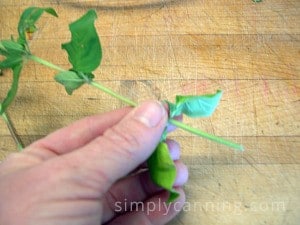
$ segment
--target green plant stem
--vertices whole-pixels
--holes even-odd
[[[173,119],[169,119],[169,123],[174,125],[177,127],[189,132],[205,138],[216,142],[227,146],[235,149],[243,151],[243,146],[240,145],[230,141],[210,134],[195,128],[189,126],[185,124]],[[92,81],[90,84],[95,87],[116,98],[128,104],[129,105],[134,107],[138,105],[138,104],[127,98],[118,94],[111,90],[96,82]]]
[[[93,81],[89,83],[91,84],[89,85],[96,87],[96,88],[101,90],[110,95],[122,101],[131,106],[136,107],[138,104],[127,98],[121,95],[120,95],[108,88],[107,88],[99,83],[98,83],[94,81]]]
[[[6,112],[3,112],[3,114],[1,114],[1,116],[5,122],[16,144],[19,151],[23,150],[24,147],[21,141],[16,133],[16,131],[14,127],[12,122]]]
[[[67,71],[66,70],[60,67],[49,62],[34,55],[28,55],[27,58],[37,62],[48,67],[61,72]]]
[[[189,132],[213,141],[227,146],[238,150],[243,151],[244,150],[243,146],[230,141],[213,135],[200,130],[189,126],[185,124],[173,119],[169,119],[169,122],[177,127]]]
[[[225,139],[212,135],[198,129],[194,128],[191,127],[185,124],[173,119],[169,119],[169,123],[174,125],[177,127],[189,132],[205,138],[216,142],[241,151],[243,150],[243,146]],[[92,81],[88,83],[88,84],[110,95],[111,96],[116,98],[133,107],[135,107],[139,104],[123,96],[118,94],[112,90],[95,81]],[[46,66],[59,71],[62,72],[66,71],[66,70],[51,63],[38,57],[33,55],[29,55],[28,58]]]

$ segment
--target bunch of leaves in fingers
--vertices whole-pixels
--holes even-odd
[[[0,62],[0,69],[12,69],[13,73],[13,81],[10,89],[5,98],[1,103],[0,114],[10,127],[10,122],[7,118],[6,110],[13,100],[17,91],[20,72],[26,61],[32,60],[58,71],[55,76],[55,80],[64,86],[68,94],[72,95],[73,91],[85,84],[87,84],[102,91],[116,98],[133,107],[138,104],[95,81],[93,72],[100,64],[102,57],[102,50],[99,38],[94,23],[97,17],[95,10],[90,10],[80,18],[69,25],[71,36],[70,42],[62,44],[62,49],[66,50],[68,54],[68,58],[73,68],[66,70],[34,55],[30,51],[27,38],[27,33],[33,33],[36,29],[35,23],[44,12],[45,12],[57,17],[55,10],[51,8],[46,8],[30,7],[24,11],[20,19],[18,28],[19,38],[17,39],[4,40],[0,42],[0,54],[4,56],[4,60]],[[177,96],[174,103],[165,101],[169,107],[169,124],[173,124],[177,127],[194,134],[228,146],[238,150],[243,150],[243,146],[191,127],[174,119],[176,117],[182,114],[193,118],[210,116],[215,110],[221,98],[222,91],[218,90],[216,93],[196,96]],[[170,193],[168,202],[174,201],[179,195],[173,188],[176,176],[176,170],[175,165],[170,156],[168,146],[166,143],[167,131],[165,130],[158,145],[153,153],[147,161],[150,174],[153,182],[162,187]],[[19,148],[22,148],[21,144],[17,141]]]

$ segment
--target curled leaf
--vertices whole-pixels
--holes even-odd
[[[211,115],[215,110],[219,103],[222,95],[222,91],[218,90],[215,94],[211,94],[196,96],[176,96],[176,102],[175,104],[171,103],[168,102],[170,111],[170,117],[172,118],[181,114],[184,114],[190,117],[207,117]]]
[[[69,60],[73,67],[72,69],[76,71],[80,71],[86,73],[90,73],[96,69],[100,64],[102,56],[102,51],[99,38],[94,25],[94,21],[96,20],[97,16],[96,12],[93,10],[89,10],[86,14],[76,21],[70,24],[69,28],[71,32],[71,41],[62,45],[62,48],[67,51]]]
[[[19,21],[18,28],[19,37],[18,42],[22,44],[26,44],[27,42],[26,37],[26,33],[32,33],[36,31],[36,29],[37,29],[35,24],[44,12],[45,12],[56,17],[58,17],[58,16],[56,12],[53,8],[44,8],[34,7],[30,7],[26,9],[22,14]]]
[[[59,83],[63,85],[70,96],[73,92],[75,90],[82,86],[83,84],[91,81],[94,77],[94,75],[92,74],[87,74],[79,73],[72,71],[63,71],[65,72],[61,72],[55,76],[55,80]]]
[[[170,192],[168,202],[172,202],[173,201],[179,196],[179,193],[174,190],[173,187],[176,177],[176,168],[174,163],[171,157],[168,149],[168,145],[164,142],[160,142],[156,149],[147,161],[151,178],[154,183],[159,186],[162,187]]]

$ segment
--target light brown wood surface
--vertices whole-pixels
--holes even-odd
[[[148,99],[164,99],[173,100],[176,94],[201,94],[213,92],[217,89],[222,89],[224,94],[219,107],[212,117],[204,119],[185,119],[185,122],[206,131],[243,144],[246,150],[243,154],[179,130],[170,136],[179,141],[182,147],[182,159],[190,168],[190,178],[185,187],[187,195],[187,203],[183,211],[170,225],[226,224],[230,225],[275,224],[300,224],[300,116],[300,42],[300,0],[265,0],[257,5],[250,0],[237,1],[221,0],[188,0],[72,1],[46,1],[38,0],[24,1],[0,0],[0,39],[9,39],[11,34],[15,35],[19,16],[23,9],[31,5],[55,7],[59,15],[58,19],[45,15],[39,23],[39,29],[31,42],[32,51],[37,55],[65,68],[69,67],[67,56],[60,48],[61,43],[69,41],[70,35],[67,27],[70,22],[79,17],[89,8],[94,8],[98,11],[97,29],[100,35],[103,48],[103,59],[101,67],[96,70],[96,80],[138,102]],[[90,87],[84,87],[69,97],[62,87],[52,79],[56,72],[29,61],[22,74],[18,95],[9,112],[17,131],[24,143],[28,144],[41,137],[82,117],[115,109],[125,105],[116,100]],[[0,159],[15,151],[16,147],[4,123],[0,120]],[[3,98],[9,87],[11,78],[8,73],[0,78],[0,97]]]

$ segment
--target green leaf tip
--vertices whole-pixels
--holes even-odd
[[[50,7],[46,8],[44,8],[44,11],[53,16],[58,17],[58,15],[54,9]]]
[[[222,91],[220,90],[216,90],[218,91],[214,94],[210,94],[194,96],[176,96],[176,100],[175,104],[171,103],[168,102],[170,110],[170,118],[172,118],[181,114],[184,114],[190,117],[206,117],[211,116],[213,112],[214,112],[218,105],[222,96]]]
[[[18,42],[22,44],[27,44],[26,32],[27,33],[32,33],[36,31],[37,29],[35,24],[44,12],[45,12],[53,16],[58,17],[58,16],[55,10],[52,8],[29,7],[30,8],[25,9],[21,16],[19,21],[18,28],[19,37]]]
[[[153,182],[159,186],[169,191],[170,194],[167,202],[171,202],[175,200],[179,195],[179,193],[174,190],[173,187],[176,177],[176,168],[174,163],[171,157],[169,152],[168,145],[164,142],[160,142],[156,148],[155,150],[147,161],[148,166],[150,175]]]
[[[102,51],[100,42],[94,23],[97,17],[96,11],[90,9],[87,13],[77,20],[69,25],[69,28],[71,32],[71,41],[67,43],[62,44],[62,49],[67,50],[69,60],[73,67],[73,70],[82,72],[86,73],[90,73],[96,69],[100,64],[102,57]]]

